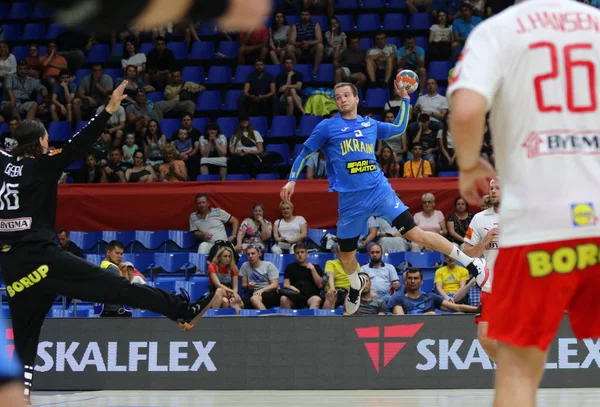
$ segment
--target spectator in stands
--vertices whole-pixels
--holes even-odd
[[[334,65],[338,67],[342,59],[343,52],[347,49],[347,38],[346,33],[342,32],[339,20],[337,17],[330,17],[330,29],[325,34],[327,45],[325,52],[326,55],[333,58]]]
[[[126,115],[124,107],[120,106],[118,110],[110,118],[106,124],[104,132],[101,136],[107,146],[115,147],[120,149],[122,144],[126,121]],[[96,114],[100,114],[104,110],[106,105],[110,100],[112,93],[111,91],[106,97],[106,103],[99,106],[96,110]]]
[[[438,131],[437,136],[440,154],[439,155],[439,171],[457,171],[458,169],[456,161],[456,156],[455,151],[453,147],[452,136],[449,127],[449,114],[443,122],[442,129]]]
[[[157,36],[154,41],[156,46],[148,52],[146,63],[146,73],[147,77],[145,82],[150,84],[157,89],[164,89],[167,83],[170,71],[174,69],[176,61],[173,51],[167,48],[165,36]]]
[[[482,18],[473,16],[473,8],[469,3],[463,2],[460,8],[460,16],[453,21],[452,28],[453,35],[452,52],[452,60],[456,61],[465,43],[468,36],[475,26],[482,22]]]
[[[56,237],[59,244],[62,249],[76,256],[81,258],[85,258],[84,254],[82,249],[78,247],[75,243],[70,240],[70,233],[66,228],[62,228],[56,231]]]
[[[427,86],[427,93],[420,96],[419,97],[416,103],[416,107],[420,112],[422,114],[427,114],[431,122],[431,129],[436,132],[441,129],[441,125],[447,115],[449,107],[446,97],[441,95],[437,92],[438,86],[436,79],[432,78],[428,78],[426,82]]]
[[[406,0],[406,6],[411,15],[416,13],[423,12],[430,13],[432,8],[432,0]]]
[[[363,277],[365,280],[365,285],[361,293],[361,298],[360,307],[354,315],[387,315],[387,302],[375,294],[372,290],[372,283],[368,273],[362,272],[358,274]],[[348,315],[345,312],[344,315]]]
[[[371,289],[376,295],[380,299],[386,302],[391,298],[391,291],[398,291],[400,288],[400,284],[397,272],[393,265],[384,263],[382,259],[383,253],[382,247],[376,243],[370,244],[368,249],[370,260],[369,264],[361,265],[360,272],[368,275],[372,284]]]
[[[62,70],[60,74],[60,81],[54,85],[50,107],[51,116],[53,121],[65,120],[65,119],[72,123],[73,121],[73,103],[77,90],[77,85],[70,80],[70,76],[68,70]]]
[[[362,248],[368,248],[371,242],[377,242],[381,247],[384,253],[389,253],[402,252],[407,250],[407,246],[406,241],[395,227],[391,226],[384,218],[372,216],[367,220],[367,225],[369,233],[365,238],[360,241]]]
[[[29,68],[28,75],[35,79],[39,79],[41,75],[42,69],[42,65],[39,59],[39,48],[37,44],[30,44],[28,56],[24,60],[27,64]],[[16,61],[15,63],[15,70],[16,68]]]
[[[84,161],[84,165],[80,169],[76,170],[73,176],[75,183],[100,183],[104,172],[98,165],[95,156],[93,152],[88,152]]]
[[[304,115],[305,113],[302,103],[301,92],[303,84],[303,78],[302,73],[294,70],[294,58],[287,56],[284,61],[284,70],[276,77],[276,84],[277,94],[279,98],[280,105],[286,106],[286,114],[290,116],[294,115],[294,109],[296,108],[300,114]]]
[[[252,245],[247,248],[246,253],[248,261],[243,264],[240,271],[242,278],[242,288],[248,292],[250,296],[243,299],[244,304],[247,308],[251,307],[258,310],[262,310],[280,305],[280,296],[278,292],[279,284],[279,271],[272,262],[262,261],[260,257],[261,253],[260,249]]]
[[[244,65],[247,56],[256,56],[264,60],[269,52],[269,31],[265,25],[260,25],[254,29],[240,32],[240,48],[238,54],[237,61],[238,65]]]
[[[238,231],[239,221],[233,216],[219,208],[211,208],[209,202],[208,195],[201,193],[195,197],[197,211],[190,214],[190,232],[193,232],[195,237],[202,242],[199,247],[198,253],[203,254],[208,254],[216,241],[222,240],[232,242],[236,236]],[[230,224],[232,228],[232,232],[230,236],[226,235],[225,224]]]
[[[330,18],[334,15],[334,0],[303,0],[303,8],[311,10],[312,13],[317,14],[323,14],[325,11]]]
[[[128,105],[125,110],[127,123],[132,129],[135,128],[135,133],[139,134],[143,140],[148,124],[152,120],[158,120],[156,113],[151,105],[147,101],[147,95],[143,88],[138,88],[135,93],[135,102]]]
[[[335,72],[335,84],[339,83],[343,81],[355,82],[357,87],[363,86],[367,82],[366,69],[366,51],[360,49],[360,38],[356,37],[352,37],[350,40],[350,48],[344,50],[342,54],[342,58],[340,63]]]
[[[11,53],[8,44],[4,41],[0,41],[0,83],[3,83],[8,75],[15,74],[17,70],[17,62],[15,56]]]
[[[423,150],[422,145],[418,142],[413,142],[412,147],[412,159],[404,163],[403,174],[403,178],[424,178],[431,177],[432,175],[431,165],[429,161],[422,158]]]
[[[432,15],[435,19],[440,12],[445,12],[448,17],[448,22],[451,23],[453,19],[459,16],[457,1],[456,3],[455,0],[436,0],[432,2]]]
[[[83,116],[87,117],[97,110],[97,107],[105,102],[106,98],[112,93],[113,87],[113,81],[111,77],[103,73],[103,68],[101,64],[94,64],[92,67],[92,73],[84,77],[80,83],[75,100],[73,105],[75,121],[81,121]]]
[[[456,260],[449,257],[450,256],[445,256],[446,266],[436,269],[434,282],[437,293],[445,300],[451,302],[455,302],[454,297],[458,290],[466,285],[469,280],[469,274],[467,269],[456,264]]]
[[[123,262],[119,265],[119,269],[122,277],[126,278],[128,280],[133,284],[138,284],[145,285],[146,281],[145,276],[135,269],[133,263],[129,262]]]
[[[286,55],[286,46],[287,48],[291,28],[287,23],[285,15],[280,11],[274,13],[272,25],[269,29],[269,54],[273,64],[278,65],[283,61]]]
[[[228,144],[226,136],[222,134],[219,126],[215,123],[209,123],[205,128],[204,135],[201,136],[199,141],[200,159],[200,173],[204,175],[211,173],[219,173],[221,181],[225,181],[227,174],[227,162]]]
[[[220,247],[208,267],[209,283],[208,289],[210,294],[216,293],[217,290],[221,290],[223,299],[220,308],[234,308],[239,315],[240,310],[244,305],[242,300],[238,293],[239,283],[238,277],[239,273],[232,250],[228,247]]]
[[[419,143],[423,149],[423,158],[429,162],[433,173],[435,170],[436,155],[438,151],[437,132],[432,129],[429,114],[422,113],[420,114],[416,128],[416,135],[415,132],[415,126],[409,126],[407,132],[412,144]]]
[[[376,33],[375,40],[375,46],[367,51],[366,62],[366,69],[368,78],[371,83],[376,83],[377,77],[383,77],[383,86],[387,87],[393,72],[397,50],[395,45],[387,43],[387,35],[383,32],[380,31]]]
[[[240,226],[237,235],[237,244],[234,248],[240,253],[244,252],[249,245],[254,245],[264,252],[267,246],[267,242],[271,237],[273,228],[271,222],[265,219],[265,209],[263,205],[257,202],[252,209],[252,216],[243,220],[242,224]]]
[[[265,65],[263,60],[259,58],[254,64],[255,72],[249,74],[244,85],[243,94],[238,101],[238,111],[241,116],[250,116],[263,115],[272,117],[278,114],[279,107],[276,93],[275,78],[269,73],[265,71]]]
[[[311,155],[306,164],[306,179],[328,179],[327,168],[327,158],[324,154],[322,150],[319,150],[320,153]]]
[[[132,167],[132,164],[127,163],[122,160],[122,153],[120,147],[113,147],[110,152],[110,161],[104,166],[103,171],[100,182],[105,183],[109,182],[114,183],[122,183],[126,182],[125,176],[126,170]]]
[[[40,93],[45,99],[48,95],[48,90],[37,80],[26,75],[29,69],[27,65],[24,61],[20,61],[17,66],[17,73],[8,75],[4,82],[5,96],[1,106],[2,116],[7,117],[16,118],[18,122],[22,122],[22,115],[26,115],[26,119],[34,119],[37,113],[38,105],[35,100],[36,93]]]
[[[433,61],[447,61],[450,57],[451,45],[453,38],[451,25],[449,25],[447,12],[443,11],[439,11],[437,14],[437,19],[438,23],[431,26],[429,36],[429,59]]]
[[[137,67],[135,65],[131,65],[125,68],[125,78],[118,78],[117,82],[127,81],[125,93],[129,97],[121,102],[123,107],[127,107],[131,104],[135,103],[135,98],[137,90],[142,90],[145,92],[154,92],[154,87],[145,84],[141,76],[138,75]]]
[[[435,210],[435,196],[429,192],[422,195],[422,210],[414,215],[415,224],[424,230],[444,236],[448,234],[445,217],[441,211]],[[424,247],[412,241],[411,251],[416,252],[420,252]]]
[[[477,16],[478,17],[483,18],[486,10],[486,1],[484,0],[464,0],[464,3],[469,4],[471,7],[473,16]],[[583,1],[585,3],[589,4],[589,2]]]
[[[278,254],[287,253],[291,250],[291,246],[299,242],[303,242],[306,238],[308,233],[308,227],[305,218],[294,214],[294,205],[290,202],[284,202],[282,201],[279,206],[281,215],[281,218],[275,221],[273,229],[273,238],[275,242],[271,249],[271,253]]]
[[[124,44],[123,49],[123,57],[121,60],[121,64],[124,72],[128,66],[133,65],[137,67],[137,73],[142,76],[145,72],[146,66],[146,54],[139,52],[137,46],[135,42],[131,40],[127,40]]]
[[[153,182],[157,181],[157,177],[154,170],[151,165],[147,164],[146,165],[144,152],[141,150],[137,150],[133,155],[133,159],[134,163],[132,168],[127,169],[125,173],[125,177],[126,181],[131,183],[140,182]]]
[[[62,71],[68,69],[67,60],[62,56],[58,55],[58,51],[56,42],[52,41],[47,44],[46,55],[44,56],[40,56],[39,60],[42,65],[42,79],[45,85],[50,89],[52,89]]]
[[[192,82],[182,82],[182,74],[180,69],[176,68],[171,71],[171,83],[165,87],[165,95],[166,101],[160,101],[155,104],[155,110],[160,121],[164,118],[164,114],[169,112],[188,113],[193,116],[196,109],[196,105],[194,100],[197,100],[197,94],[202,92],[205,90],[205,86]]]
[[[159,166],[159,181],[164,182],[182,182],[187,181],[188,175],[185,163],[179,158],[179,154],[174,146],[170,144],[167,144],[163,147],[162,152],[164,163]]]
[[[465,305],[455,304],[445,300],[440,296],[431,292],[424,293],[420,290],[423,283],[423,273],[417,268],[411,267],[405,273],[406,289],[406,293],[396,292],[392,297],[388,303],[388,307],[394,315],[416,314],[435,315],[435,309],[446,311],[472,313],[476,313],[476,307]]]
[[[464,238],[472,219],[474,215],[472,212],[468,212],[468,204],[465,199],[461,197],[457,197],[455,200],[455,212],[449,215],[447,222],[448,235],[448,239],[456,244],[461,245],[464,243]]]
[[[109,273],[122,277],[119,267],[118,267],[122,262],[124,250],[124,246],[120,241],[114,240],[108,243],[105,260],[100,264],[100,268],[104,269]],[[102,317],[132,317],[131,311],[126,310],[123,306],[112,304],[104,304],[102,313],[99,315]]]
[[[148,157],[148,163],[155,168],[156,172],[159,166],[164,162],[162,150],[165,145],[167,145],[167,140],[160,127],[158,121],[154,120],[150,120],[147,127],[144,146],[145,152],[145,156]]]
[[[344,272],[341,261],[338,259],[327,261],[325,265],[325,273],[327,277],[327,287],[323,309],[334,309],[343,304],[348,293],[350,283],[346,273]],[[332,247],[332,251],[339,255],[340,250],[337,242]]]
[[[394,153],[392,149],[389,145],[385,144],[382,147],[381,155],[379,156],[378,163],[382,172],[383,172],[386,178],[395,178],[399,176],[400,166],[397,162]]]
[[[416,45],[416,39],[412,36],[408,36],[405,40],[404,46],[398,49],[396,54],[397,60],[397,66],[398,70],[402,70],[406,69],[414,71],[419,77],[419,94],[421,94],[424,86],[426,77],[425,60],[425,52],[423,48]]]
[[[230,140],[229,149],[231,155],[228,162],[229,173],[240,174],[245,172],[250,174],[251,178],[254,179],[260,170],[257,166],[261,164],[261,160],[260,156],[264,151],[264,144],[263,139],[260,133],[253,129],[252,125],[247,117],[240,117],[236,130]]]
[[[8,153],[11,153],[12,149],[18,145],[18,143],[13,135],[16,128],[18,126],[18,122],[16,118],[11,118],[8,122],[9,131],[5,132],[0,135],[0,149]]]
[[[307,261],[308,252],[304,244],[301,241],[294,246],[294,256],[297,262],[287,265],[284,274],[283,290],[280,290],[280,307],[283,309],[299,309],[307,307],[311,309],[319,309],[322,301],[320,292],[324,285],[323,272],[319,265],[314,265]]]
[[[313,73],[313,77],[316,77],[318,68],[322,61],[324,52],[322,29],[318,23],[311,19],[311,12],[306,8],[301,11],[301,20],[292,26],[287,51],[288,55],[294,58],[302,56],[314,56]]]

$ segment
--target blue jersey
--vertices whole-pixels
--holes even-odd
[[[4,380],[9,379],[22,380],[23,376],[22,368],[19,363],[15,353],[13,353],[13,357],[9,359],[9,352],[6,339],[7,335],[6,334],[7,330],[5,325],[0,319],[0,379]]]
[[[375,154],[376,140],[385,140],[395,136],[400,136],[405,132],[408,120],[409,104],[409,99],[404,99],[397,117],[394,123],[386,123],[359,116],[355,119],[344,119],[339,115],[333,118],[324,120],[317,125],[304,145],[309,154],[322,150],[327,158],[327,173],[331,191],[346,192],[360,191],[377,187],[383,183],[388,184],[387,180],[379,168]],[[302,169],[309,155],[301,154],[292,169],[290,180],[294,181]]]

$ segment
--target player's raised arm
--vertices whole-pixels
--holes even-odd
[[[387,139],[402,135],[406,130],[408,124],[410,104],[410,99],[406,89],[399,89],[394,85],[394,92],[402,97],[402,103],[394,123],[377,122],[377,139]]]

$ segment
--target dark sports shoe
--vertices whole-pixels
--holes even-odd
[[[347,314],[350,315],[354,314],[358,309],[360,305],[360,300],[361,294],[365,286],[366,282],[363,276],[358,276],[361,283],[361,286],[359,290],[353,289],[351,286],[345,300],[344,309]]]
[[[180,298],[183,302],[188,303],[191,301],[189,293],[185,289],[181,288],[179,288],[180,293],[175,295]]]
[[[475,278],[477,284],[481,289],[485,286],[489,279],[489,274],[490,276],[489,270],[484,259],[480,258],[475,258],[473,262],[466,266],[469,273],[470,278]]]

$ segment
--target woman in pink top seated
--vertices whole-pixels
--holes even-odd
[[[433,194],[429,193],[425,193],[422,197],[422,211],[415,214],[414,219],[415,222],[421,229],[446,236],[448,234],[445,218],[442,212],[435,210],[435,198]],[[413,242],[411,246],[411,251],[416,252],[421,252],[424,247]]]

